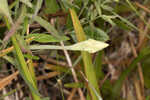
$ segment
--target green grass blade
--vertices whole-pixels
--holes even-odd
[[[9,9],[7,0],[0,0],[0,13],[6,16],[7,16],[8,19],[11,24],[13,23],[12,20],[11,16],[9,12]]]
[[[104,77],[104,73],[102,71],[102,57],[103,51],[102,51],[98,52],[98,53],[95,59],[94,66],[95,71],[97,78],[98,79],[102,79]]]
[[[33,64],[32,59],[29,59],[28,62],[29,70],[31,74],[33,80],[35,84],[35,86],[37,86],[36,75],[35,77],[35,72]]]
[[[37,41],[35,42],[43,43],[56,42],[60,42],[62,41],[57,38],[49,34],[41,33],[43,34],[38,33],[34,33],[32,34],[27,35],[27,39],[30,38],[34,37],[33,38],[32,42],[33,41]]]
[[[44,12],[47,14],[52,14],[56,13],[59,9],[59,8],[58,4],[56,0],[45,0],[45,7]]]
[[[37,3],[35,9],[34,16],[36,16],[41,8],[43,1],[44,0],[37,0]]]
[[[2,95],[0,95],[0,100],[4,100],[5,98],[6,97],[13,94],[14,93],[18,91],[16,90],[20,90],[18,88],[16,89],[14,89],[10,91],[6,94]]]
[[[98,81],[97,81],[93,66],[91,57],[89,53],[87,52],[82,51],[81,53],[83,58],[84,66],[85,73],[89,82],[94,88],[96,91],[96,92],[94,91],[93,90],[89,85],[89,87],[92,98],[92,100],[98,100],[97,94],[96,93],[98,93],[98,95],[100,95],[100,91],[98,85]],[[72,18],[73,24],[75,31],[77,39],[79,42],[82,41],[86,40],[86,37],[82,27],[78,18],[75,11],[72,9],[70,9],[71,16]]]
[[[121,90],[122,85],[126,77],[129,76],[132,71],[137,67],[137,63],[138,63],[145,58],[150,56],[150,52],[149,50],[146,54],[142,54],[142,53],[138,55],[138,57],[134,59],[130,65],[129,65],[127,69],[123,71],[119,78],[116,82],[113,88],[112,92],[112,96],[113,98],[118,97],[119,94]]]
[[[49,32],[51,32],[52,35],[59,39],[63,41],[66,40],[68,40],[68,37],[64,36],[60,36],[60,34],[58,32],[50,23],[38,16],[34,16],[34,19],[33,20],[37,22]]]
[[[76,14],[74,10],[72,9],[70,9],[70,11],[73,23],[76,35],[78,41],[80,42],[86,40],[86,36],[83,30],[79,20],[78,19]]]
[[[32,8],[33,6],[31,2],[29,1],[31,0],[20,0],[21,2],[25,4],[29,7]]]
[[[11,37],[14,46],[15,52],[16,50],[17,59],[19,63],[20,67],[20,70],[22,70],[21,73],[22,71],[22,75],[27,82],[28,86],[29,85],[32,95],[34,99],[35,100],[40,100],[40,96],[36,94],[38,93],[35,92],[38,92],[36,85],[29,70],[24,58],[24,57],[18,43],[15,37],[16,36],[12,36],[12,39]],[[31,86],[28,84],[31,83]],[[32,89],[31,87],[32,85]]]
[[[134,6],[130,1],[131,0],[126,0],[126,1],[134,12],[135,12],[138,17],[143,21],[146,26],[148,26],[149,30],[150,29],[150,25],[147,23],[145,19],[141,17],[141,15]]]

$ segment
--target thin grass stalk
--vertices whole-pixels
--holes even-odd
[[[150,28],[150,26],[144,18],[142,18],[140,12],[137,11],[137,10],[131,2],[130,0],[126,0],[126,1],[134,12],[135,12],[138,17],[143,21],[146,26],[148,26],[149,30]]]
[[[73,67],[73,65],[67,50],[65,49],[63,50],[67,60],[68,64],[71,69],[73,77],[76,83],[79,83],[76,73]],[[81,89],[82,88],[78,88],[78,92],[80,96],[80,98],[81,100],[85,100],[83,93]],[[64,49],[64,43],[62,42],[60,42],[61,45]]]
[[[36,86],[37,86],[37,82],[35,74],[35,72],[33,64],[32,59],[29,59],[28,62],[29,70],[31,74],[33,80]]]

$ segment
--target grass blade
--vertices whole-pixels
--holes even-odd
[[[11,16],[9,12],[9,9],[7,0],[0,0],[0,13],[4,14],[4,15],[8,17],[6,18],[8,18],[10,23],[12,24],[13,23],[12,20]]]
[[[100,95],[100,91],[98,85],[98,84],[94,70],[91,57],[89,53],[84,51],[81,52],[83,58],[84,66],[85,73],[88,80],[91,85],[95,88],[96,92],[94,91],[93,90],[89,85],[89,87],[92,98],[92,100],[98,100],[97,94],[97,92],[99,96]],[[86,37],[82,27],[78,18],[75,11],[72,9],[70,9],[70,13],[72,18],[73,24],[75,31],[77,39],[79,42],[87,40],[86,39]]]
[[[12,36],[12,39],[11,37],[15,50],[17,55],[17,59],[19,63],[20,67],[20,70],[18,70],[22,72],[22,75],[26,81],[29,86],[31,90],[32,95],[34,99],[35,100],[40,100],[39,94],[38,96],[36,92],[38,92],[36,85],[33,79],[31,74],[30,73],[30,72],[26,63],[23,55],[18,43],[15,37],[16,36]],[[29,84],[30,82],[31,86]]]
[[[145,58],[150,56],[150,52],[149,50],[146,54],[142,54],[142,53],[138,55],[138,57],[134,59],[130,65],[129,65],[127,69],[123,71],[119,78],[116,82],[114,86],[112,92],[112,94],[113,100],[116,96],[117,98],[120,92],[120,90],[124,81],[126,77],[130,75],[130,74],[137,66],[136,67],[137,63],[138,63]]]
[[[29,1],[31,0],[20,0],[21,2],[25,4],[29,7],[32,8],[33,6],[31,2]]]
[[[58,32],[50,23],[38,16],[34,16],[34,21],[36,21],[37,22],[49,32],[51,32],[52,35],[59,39],[63,41],[66,40],[68,40],[68,37],[64,36],[60,36]]]

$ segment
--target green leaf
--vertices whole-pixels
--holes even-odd
[[[101,52],[98,52],[95,58],[94,64],[94,68],[96,73],[97,79],[102,79],[104,76],[104,74],[102,70],[102,56],[104,52],[103,51],[99,51]]]
[[[113,26],[117,25],[113,22],[112,18],[113,19],[117,17],[118,16],[113,16],[103,15],[101,17],[106,21],[108,22]]]
[[[50,98],[49,97],[45,97],[40,100],[50,100]]]
[[[104,5],[112,3],[112,0],[103,0],[102,3]]]
[[[44,0],[37,0],[37,3],[35,9],[34,16],[36,16],[41,8],[43,1]]]
[[[11,95],[17,92],[17,90],[21,89],[19,88],[14,88],[16,89],[12,89],[12,90],[7,92],[7,93],[0,96],[0,100],[4,100],[6,97]]]
[[[26,97],[25,100],[32,100],[28,97]]]
[[[102,11],[100,6],[98,2],[97,1],[93,2],[95,3],[96,10],[98,11],[99,16],[103,15],[102,14]]]
[[[150,100],[150,96],[149,94],[146,98],[146,100]]]
[[[65,87],[70,88],[83,88],[84,86],[84,84],[82,83],[68,83],[64,84]]]
[[[6,60],[13,65],[15,65],[15,62],[13,58],[14,57],[6,56],[1,57]]]
[[[141,62],[142,68],[144,79],[144,83],[146,88],[150,88],[150,76],[149,72],[150,74],[150,69],[149,64],[150,66],[150,57],[148,57]],[[150,51],[150,47],[149,46],[141,50],[141,53],[144,54],[145,54]]]
[[[106,32],[105,32],[99,28],[95,27],[92,27],[92,28],[89,26],[88,26],[84,28],[84,30],[88,38],[92,38],[96,40],[102,41],[106,41],[109,40],[109,37]]]
[[[111,84],[110,80],[105,80],[102,86],[101,87],[101,91],[103,95],[103,98],[108,98],[105,100],[113,100],[111,96],[111,92],[113,87],[112,82]],[[118,100],[119,100],[119,99],[118,98]]]
[[[80,9],[79,6],[75,4],[68,0],[61,0],[63,5],[64,6],[66,10],[70,8],[76,8]]]
[[[56,0],[45,0],[45,4],[46,8],[44,10],[46,14],[50,14],[55,13],[59,10],[58,2],[57,4]]]
[[[75,50],[86,51],[90,53],[94,53],[107,47],[108,45],[108,44],[103,42],[94,40],[92,39],[88,39],[88,40],[81,42],[75,44],[71,46],[67,46],[66,48],[71,50]]]
[[[36,50],[37,49],[53,49],[64,50],[62,49],[77,51],[86,51],[90,53],[94,53],[107,47],[108,45],[108,44],[103,42],[94,40],[92,39],[88,39],[88,40],[81,42],[75,44],[70,46],[64,46],[64,49],[62,46],[50,45],[32,45],[31,44],[30,49]]]
[[[114,21],[118,27],[120,27],[122,29],[127,30],[131,30],[132,28],[126,24],[121,20],[115,19]]]
[[[13,37],[11,38],[14,46],[14,48],[16,52],[16,56],[17,60],[16,63],[17,64],[19,65],[17,67],[20,72],[20,73],[25,81],[28,85],[34,98],[34,99],[39,100],[40,100],[40,93],[39,93],[35,83],[33,79],[32,78],[31,74],[29,70],[26,62],[23,55],[18,43],[18,41],[17,41],[15,36],[11,36]]]
[[[30,59],[37,60],[41,59],[37,56],[34,56],[30,54],[24,54],[24,57]]]
[[[130,12],[131,14],[132,10],[130,6],[129,8],[129,6],[124,4],[118,3],[115,7],[114,11],[118,14],[123,13],[129,13]]]
[[[24,39],[24,37],[19,34],[16,34],[16,35],[18,42],[22,49],[27,50],[25,51],[29,51],[29,48],[27,43]]]
[[[29,7],[32,8],[33,7],[32,3],[28,0],[20,0],[21,2],[25,4]]]
[[[120,0],[113,0],[118,3]]]
[[[12,20],[11,16],[9,12],[9,9],[7,0],[0,0],[0,14],[1,14],[5,15],[8,19],[10,23],[13,23]]]
[[[133,24],[124,18],[114,12],[111,12],[116,16],[122,21],[131,27],[137,30],[139,29]]]
[[[64,36],[61,36],[58,32],[50,23],[38,16],[36,16],[35,15],[34,20],[37,22],[49,32],[58,39],[62,41],[68,40],[68,37]]]
[[[29,38],[33,37],[33,41],[39,42],[42,43],[57,42],[58,42],[62,41],[57,38],[51,35],[43,33],[42,34],[36,33],[32,33],[34,34],[30,34],[26,37]]]
[[[107,5],[101,5],[101,7],[105,10],[109,11],[113,11],[113,8]]]

